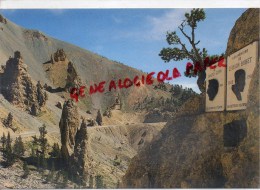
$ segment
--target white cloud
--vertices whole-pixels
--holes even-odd
[[[187,80],[185,80],[181,82],[179,81],[178,83],[174,82],[169,82],[174,85],[179,84],[177,85],[182,85],[183,88],[192,88],[195,92],[200,93],[202,92],[200,91],[196,82],[197,78],[196,79],[194,78],[195,79],[191,81],[186,79]]]
[[[48,9],[48,13],[49,12],[54,15],[58,15],[57,16],[59,15],[63,15],[65,11],[64,9]]]
[[[119,34],[114,36],[115,39],[126,38],[132,38],[140,40],[156,41],[161,40],[165,41],[165,38],[167,31],[175,31],[185,18],[184,14],[190,10],[191,9],[176,9],[172,10],[166,11],[164,13],[158,16],[154,16],[148,15],[143,21],[143,25],[141,28],[130,30],[123,30],[118,33]],[[122,20],[117,20],[117,17],[112,19],[116,22],[122,22]]]
[[[117,17],[113,16],[112,18],[115,23],[117,24],[121,24],[123,22],[122,19],[121,19]]]
[[[200,93],[201,93],[196,82],[192,83],[187,83],[183,82],[185,83],[179,83],[179,85],[182,85],[185,89],[185,87],[190,88],[192,88],[195,92]]]
[[[158,17],[151,17],[151,16],[147,18],[148,24],[150,25],[149,29],[146,34],[147,37],[154,40],[159,40],[164,39],[167,31],[173,31],[177,29],[180,24],[181,24],[185,17],[184,15],[187,11],[188,13],[190,9],[176,9],[165,12],[163,15],[162,15]]]

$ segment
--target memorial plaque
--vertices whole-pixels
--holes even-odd
[[[247,103],[247,101],[248,91],[253,72],[257,61],[258,61],[258,41],[256,41],[247,46],[233,54],[229,56],[228,55],[227,62],[228,62],[227,71],[227,110],[239,110],[246,109]]]
[[[225,109],[225,105],[226,85],[226,67],[222,66],[226,64],[224,59],[219,62],[211,66],[216,68],[212,69],[209,66],[206,70],[206,112],[217,111],[222,111]]]

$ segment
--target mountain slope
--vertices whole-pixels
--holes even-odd
[[[4,133],[10,132],[12,140],[21,135],[24,142],[30,141],[34,135],[39,135],[39,127],[46,125],[48,142],[51,146],[54,143],[61,143],[59,124],[62,113],[62,106],[64,102],[70,98],[69,92],[63,90],[69,79],[74,80],[75,76],[79,78],[82,84],[87,86],[104,81],[123,79],[127,77],[132,79],[136,76],[147,75],[147,74],[125,65],[112,61],[83,49],[59,40],[57,40],[38,31],[25,29],[0,16],[0,66],[1,64],[0,73],[0,91],[4,90],[9,91],[5,84],[9,76],[5,76],[6,66],[7,61],[15,59],[22,66],[15,69],[23,68],[24,77],[18,72],[17,77],[15,74],[13,81],[17,81],[19,88],[15,89],[22,102],[31,94],[25,93],[28,84],[20,78],[30,79],[29,86],[35,86],[40,82],[48,86],[44,89],[52,88],[46,92],[47,99],[39,113],[33,115],[10,102],[0,92],[0,135]],[[75,103],[78,108],[78,118],[85,118],[87,121],[95,119],[99,108],[102,114],[107,108],[112,106],[111,117],[103,117],[103,127],[88,127],[89,138],[87,150],[89,154],[86,162],[90,167],[88,172],[94,176],[99,174],[104,176],[104,180],[108,187],[115,187],[117,182],[124,174],[132,157],[155,137],[159,134],[165,123],[154,123],[156,124],[142,123],[144,120],[145,110],[140,110],[135,113],[132,109],[136,103],[147,97],[152,97],[156,100],[162,98],[169,98],[172,94],[166,90],[155,90],[153,85],[142,85],[139,87],[133,87],[110,92],[106,89],[102,94],[98,93],[90,96],[86,90],[86,96]],[[5,126],[4,123],[10,112],[13,117],[13,125],[17,130],[15,131]],[[114,166],[114,160],[116,155],[120,161],[120,165]],[[16,180],[9,183],[13,183],[14,187],[27,187],[20,184],[16,184]],[[14,54],[17,50],[21,53],[21,57],[15,58]],[[2,182],[6,180],[0,177],[0,186],[6,186]],[[26,156],[30,154],[31,149],[27,147]],[[56,54],[59,54],[59,58],[55,61]],[[119,105],[117,101],[121,102],[121,109]],[[0,164],[2,159],[0,155]],[[60,106],[56,106],[58,102]],[[166,84],[167,87],[171,86]]]
[[[117,80],[121,78],[123,79],[127,77],[132,79],[136,76],[141,76],[143,73],[131,67],[109,60],[108,59],[68,43],[58,40],[46,35],[39,31],[35,30],[27,30],[17,25],[6,19],[6,23],[0,22],[0,26],[3,30],[0,30],[0,65],[5,65],[5,64],[9,57],[13,55],[14,51],[20,51],[23,57],[25,63],[28,67],[28,72],[35,81],[41,81],[42,85],[46,83],[51,86],[55,87],[55,85],[47,75],[44,63],[48,63],[51,59],[51,56],[59,49],[63,49],[67,56],[68,60],[72,62],[79,76],[88,89],[89,85],[97,84],[102,81],[110,82],[113,79]],[[118,93],[123,97],[124,107],[127,110],[138,98],[142,99],[148,95],[157,97],[164,96],[169,97],[169,92],[168,94],[162,91],[161,93],[154,93],[153,86],[144,85],[138,88],[132,86],[128,89],[122,89],[117,92],[112,91],[108,93],[108,83],[105,91],[107,93],[99,94],[95,94],[88,98],[88,106],[92,106],[94,109],[105,108],[114,103],[114,95]],[[66,72],[66,68],[58,67],[55,72]],[[133,95],[137,93],[139,97],[131,98],[128,95]],[[86,98],[81,101],[87,101]],[[63,83],[61,81],[56,83]]]
[[[122,111],[129,112],[136,102],[141,101],[147,96],[157,98],[166,97],[170,97],[170,93],[162,90],[154,90],[153,86],[143,85],[136,87],[133,86],[127,89],[117,89],[117,91],[108,92],[108,83],[104,93],[97,93],[90,96],[88,93],[89,85],[103,81],[117,80],[121,78],[123,79],[127,77],[132,79],[136,76],[146,75],[145,74],[133,68],[107,59],[103,57],[68,43],[58,40],[46,35],[39,31],[26,29],[19,26],[0,15],[1,18],[0,23],[0,65],[4,68],[9,57],[13,56],[15,51],[20,51],[23,59],[23,63],[27,65],[27,71],[33,82],[36,85],[38,81],[54,88],[60,87],[63,88],[66,83],[68,62],[72,62],[74,68],[82,82],[82,85],[86,85],[86,97],[80,98],[77,104],[80,109],[80,115],[87,118],[91,118],[95,119],[98,108],[103,113],[107,107],[113,106],[119,94],[122,104]],[[22,112],[18,108],[7,101],[0,95],[2,100],[0,103],[2,113],[0,117],[2,121],[6,118],[9,112],[13,113],[15,124],[21,132],[29,130],[37,131],[39,126],[45,123],[50,131],[58,131],[58,125],[61,114],[61,110],[55,106],[59,102],[63,103],[65,100],[70,98],[69,92],[64,92],[47,93],[49,97],[44,110],[36,117],[26,116],[27,120],[19,119],[24,117]],[[52,63],[51,61],[55,56],[55,52],[62,49],[66,55],[66,60]],[[118,123],[115,119],[104,118],[105,124]],[[0,122],[0,126],[4,131],[8,130],[2,127],[2,122]],[[91,114],[86,114],[86,110],[91,110]],[[52,70],[47,71],[50,66]],[[52,80],[53,76],[56,79]]]

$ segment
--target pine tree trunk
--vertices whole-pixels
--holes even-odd
[[[207,72],[203,71],[198,73],[198,77],[197,84],[199,88],[202,93],[205,92],[206,86],[205,85],[206,73]]]

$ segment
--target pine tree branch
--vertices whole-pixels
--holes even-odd
[[[193,36],[192,38],[187,35],[184,31],[184,27],[183,23],[177,28],[179,28],[183,35],[187,38],[193,49],[195,54],[195,58],[193,58],[193,59],[194,64],[196,61],[194,61],[195,60],[199,61],[203,67],[203,60],[199,54],[198,49],[197,49],[195,44],[194,41],[194,37],[195,39],[194,34],[194,30],[195,28],[191,26],[192,30],[192,36]]]
[[[182,43],[180,39],[179,41],[180,46],[181,45],[183,50],[188,57],[194,62],[195,62],[195,59],[194,58],[187,49],[185,45],[185,44]]]

